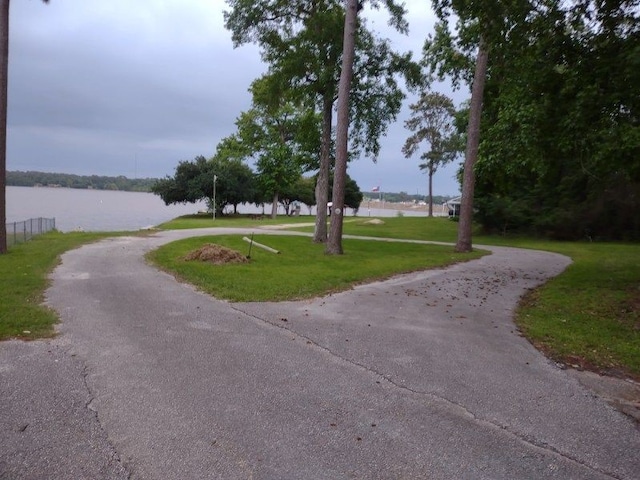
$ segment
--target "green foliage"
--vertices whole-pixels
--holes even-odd
[[[269,76],[278,79],[279,84],[288,87],[290,99],[318,112],[321,119],[320,147],[317,164],[310,167],[319,171],[316,202],[318,203],[315,242],[326,242],[326,205],[328,201],[328,179],[333,157],[333,114],[341,75],[345,18],[344,3],[340,0],[226,0],[229,10],[224,12],[225,27],[232,32],[232,38],[235,46],[253,42],[259,46],[263,60],[269,65]],[[351,82],[349,147],[353,156],[363,153],[376,158],[380,149],[380,136],[385,134],[389,123],[397,118],[404,95],[398,85],[398,78],[403,76],[410,88],[422,83],[421,70],[408,54],[398,54],[391,49],[388,41],[377,38],[366,26],[364,18],[357,22],[355,62],[348,62],[353,65],[355,81]],[[403,33],[407,32],[404,7],[393,0],[371,0],[370,4],[375,8],[384,5],[390,13],[390,24]],[[338,179],[343,180],[340,172]]]
[[[232,205],[236,214],[239,203],[261,203],[260,193],[256,176],[249,166],[244,163],[244,159],[248,156],[248,151],[236,136],[231,136],[224,139],[218,144],[215,155],[211,161],[214,174],[216,175],[216,206],[219,214],[223,212],[225,205]]]
[[[295,200],[299,201],[305,204],[310,207],[316,205],[315,194],[315,179],[311,178],[301,177],[295,185],[296,189],[296,196]]]
[[[152,178],[130,179],[123,176],[114,177],[93,175],[91,176],[83,176],[61,173],[54,173],[31,171],[7,171],[7,186],[24,186],[28,187],[39,186],[61,187],[83,189],[112,190],[146,192],[151,191],[151,187],[158,180]]]
[[[401,54],[394,51],[389,40],[379,38],[371,31],[366,28],[366,19],[362,18],[358,21],[360,25],[356,35],[356,45],[352,83],[349,100],[350,114],[349,137],[351,157],[356,157],[364,155],[376,160],[381,148],[380,139],[386,135],[389,124],[396,121],[406,95],[400,85],[401,80],[410,90],[416,90],[423,85],[422,71],[417,63],[412,61],[411,52]]]
[[[253,82],[251,89],[253,97],[253,104],[250,110],[241,114],[236,123],[238,130],[237,137],[250,156],[255,157],[259,184],[265,197],[273,197],[275,204],[279,195],[291,187],[299,178],[304,168],[317,163],[316,157],[319,149],[319,120],[314,112],[291,100],[287,90],[283,89],[277,77],[267,75]]]
[[[221,213],[227,205],[234,205],[234,211],[238,204],[254,202],[256,198],[255,176],[251,170],[240,158],[243,153],[237,141],[232,138],[226,138],[218,147],[216,155],[209,160],[202,156],[197,157],[192,161],[181,161],[176,168],[175,177],[167,177],[156,182],[151,189],[153,193],[160,196],[166,205],[178,203],[194,203],[200,200],[213,198],[214,182],[214,174],[216,178],[216,203],[217,213]]]
[[[342,0],[308,0],[286,1],[257,0],[227,0],[230,9],[224,13],[225,27],[232,32],[232,39],[236,47],[250,42],[259,44],[264,61],[268,63],[270,74],[280,79],[283,85],[289,85],[294,95],[309,105],[317,105],[328,100],[330,106],[335,103],[340,74],[345,11]],[[380,148],[379,139],[386,131],[388,124],[395,120],[405,96],[397,81],[401,76],[412,89],[422,84],[423,78],[418,64],[412,61],[410,53],[401,54],[394,52],[388,40],[379,38],[366,26],[366,19],[360,19],[357,34],[356,56],[354,64],[354,80],[351,93],[352,147],[355,155],[359,152],[376,157]],[[404,7],[392,0],[385,0],[384,5],[390,13],[390,22],[399,32],[408,33]],[[371,4],[379,9],[380,2],[375,1]]]
[[[514,231],[565,239],[591,238],[639,240],[640,236],[640,140],[640,12],[637,2],[594,2],[590,0],[574,0],[569,2],[467,2],[457,27],[459,35],[453,38],[446,22],[440,22],[435,34],[427,41],[425,60],[434,76],[452,75],[455,81],[471,80],[470,60],[480,29],[488,36],[491,53],[484,103],[480,156],[476,166],[475,217],[489,232]],[[451,13],[457,2],[437,1],[441,13]]]
[[[360,207],[364,196],[356,182],[347,174],[345,178],[345,186],[344,205],[349,208],[353,209],[357,211]],[[329,189],[329,198],[331,198],[333,193],[333,183],[332,178],[330,178]]]
[[[493,94],[487,106],[488,115],[481,162],[478,172],[478,201],[491,206],[491,199],[506,198],[520,204],[519,222],[506,209],[497,219],[494,212],[482,209],[478,218],[488,230],[495,228],[495,223],[510,224],[518,231],[547,234],[556,238],[579,238],[640,239],[640,199],[637,194],[640,183],[640,101],[638,43],[640,32],[638,11],[624,11],[623,5],[612,8],[600,6],[598,15],[590,20],[574,11],[555,10],[532,24],[533,38],[526,53],[514,55],[519,60],[503,67],[500,84],[493,86]],[[520,79],[526,74],[531,80],[524,86]],[[544,51],[545,62],[539,60]]]
[[[204,156],[198,156],[192,161],[181,161],[176,168],[176,172],[173,178],[169,177],[158,181],[152,188],[153,193],[160,196],[166,205],[178,203],[194,203],[207,197],[212,198],[213,187],[212,185],[209,192],[206,191],[206,183],[213,183],[213,175],[211,167]]]
[[[452,100],[445,95],[435,92],[422,94],[416,103],[410,104],[411,116],[405,123],[405,128],[413,132],[406,140],[402,150],[407,158],[416,153],[424,141],[429,147],[426,153],[420,157],[427,161],[435,167],[450,160],[449,156],[458,153],[453,147],[459,146],[450,140],[457,133],[454,124],[456,112]]]
[[[300,176],[298,180],[283,191],[279,199],[281,204],[285,207],[286,213],[289,214],[290,205],[294,202],[300,202],[305,204],[308,206],[313,206],[316,204],[315,197],[315,177],[306,177]]]

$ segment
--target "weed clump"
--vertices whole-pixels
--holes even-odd
[[[249,260],[242,254],[234,250],[215,244],[206,244],[188,254],[183,258],[187,261],[198,261],[211,263],[215,265],[220,265],[232,263],[248,263]]]

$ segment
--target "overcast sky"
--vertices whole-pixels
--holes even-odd
[[[224,29],[222,12],[226,7],[224,0],[52,0],[48,5],[36,0],[13,0],[11,4],[8,139],[7,166],[8,170],[32,170],[90,175],[141,177],[161,177],[172,175],[179,160],[190,160],[199,155],[212,156],[219,141],[235,131],[235,119],[250,106],[249,84],[266,70],[256,47],[249,45],[234,49],[228,31]],[[378,185],[382,191],[427,194],[427,177],[418,169],[419,155],[406,160],[399,150],[408,134],[403,125],[408,115],[408,99],[403,111],[382,142],[383,148],[377,164],[365,158],[354,161],[348,171],[364,192]],[[432,31],[434,19],[429,9],[430,0],[406,0],[410,30],[409,37],[394,35],[386,25],[386,15],[365,12],[370,26],[393,41],[398,51],[413,51],[418,58],[425,36]],[[457,194],[459,187],[454,177],[457,166],[450,166],[437,173],[434,180],[434,195]],[[460,103],[469,93],[441,90]]]

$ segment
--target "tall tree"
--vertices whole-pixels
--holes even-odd
[[[231,31],[235,46],[254,41],[260,46],[263,59],[269,64],[270,73],[278,75],[305,104],[316,106],[322,114],[322,135],[316,191],[317,209],[314,242],[325,242],[327,237],[326,216],[328,196],[328,185],[334,147],[332,137],[333,111],[337,96],[340,73],[344,19],[345,13],[342,0],[226,0],[231,10],[225,13],[225,26]],[[350,106],[352,110],[352,149],[361,151],[375,158],[379,149],[378,138],[385,133],[387,124],[395,118],[400,109],[403,96],[394,77],[399,73],[406,74],[412,86],[420,82],[419,68],[410,60],[410,54],[399,55],[392,51],[388,42],[375,37],[361,21],[358,26],[360,31],[357,37],[361,41],[355,61],[356,81]],[[403,18],[404,9],[391,0],[384,0],[391,14],[391,23],[400,31],[406,34],[407,26]]]
[[[469,118],[462,183],[462,190],[457,240],[455,247],[455,252],[472,252],[473,205],[475,182],[475,174],[474,169],[477,161],[480,141],[480,131],[482,108],[488,61],[488,47],[481,36],[479,43],[469,111]]]
[[[343,17],[342,10],[336,0],[305,1],[227,0],[230,10],[225,12],[225,25],[232,33],[232,39],[236,47],[253,41],[260,46],[263,59],[270,65],[270,69],[314,105],[319,102],[322,115],[322,139],[318,169],[319,173],[316,188],[316,200],[318,205],[314,241],[323,243],[327,237],[326,220],[326,205],[328,201],[328,180],[333,150],[332,135],[333,108],[336,92],[336,74],[340,51],[335,41],[335,32],[340,31]]]
[[[6,157],[7,123],[8,87],[9,34],[9,20],[10,0],[0,0],[0,110],[0,254],[7,253],[6,218]],[[44,3],[48,3],[48,0],[43,0]]]
[[[338,94],[336,137],[336,161],[332,197],[333,204],[329,236],[325,250],[326,254],[343,254],[342,235],[348,154],[349,110],[349,102],[355,55],[356,37],[358,17],[358,0],[346,0],[346,9],[343,44],[342,65]]]
[[[430,68],[432,74],[441,78],[450,75],[455,86],[459,86],[461,81],[465,81],[472,86],[466,149],[462,185],[462,196],[458,237],[455,250],[459,252],[468,252],[472,250],[473,203],[474,199],[475,175],[474,169],[478,159],[484,90],[488,69],[489,52],[508,41],[519,36],[532,8],[529,0],[515,0],[508,2],[497,0],[469,1],[459,2],[455,0],[432,0],[434,10],[439,20],[435,28],[435,34],[426,41],[424,51],[425,61]],[[455,29],[451,29],[449,21],[457,19]]]
[[[411,157],[425,141],[429,144],[429,149],[422,154],[420,158],[424,161],[419,167],[427,172],[428,180],[429,216],[433,217],[433,176],[439,167],[453,160],[458,152],[457,132],[454,124],[456,112],[452,100],[445,95],[435,92],[422,94],[416,103],[410,105],[411,116],[409,120],[405,121],[405,128],[414,133],[408,137],[403,146],[402,151],[406,158]]]

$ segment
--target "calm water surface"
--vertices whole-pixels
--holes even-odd
[[[43,217],[56,219],[56,228],[64,232],[79,229],[87,231],[106,231],[137,230],[156,225],[181,215],[196,213],[199,210],[207,209],[205,203],[165,206],[160,197],[149,193],[77,189],[52,188],[7,187],[7,222],[22,221],[31,218]]]
[[[93,231],[110,231],[137,230],[154,226],[182,215],[191,214],[207,209],[205,201],[193,204],[166,206],[158,196],[148,193],[57,188],[7,187],[7,223],[16,222],[39,217],[56,218],[56,229],[65,232],[76,230]],[[366,217],[372,216],[385,217],[398,215],[396,211],[375,208],[375,202],[363,202],[357,216]],[[261,213],[262,209],[252,205],[239,206],[238,213]],[[402,214],[409,216],[425,216],[426,212],[406,210]],[[315,209],[310,210],[303,206],[302,215],[315,214]],[[271,211],[270,204],[263,209],[268,215]],[[352,209],[347,209],[347,218],[353,215]],[[284,215],[284,210],[280,208],[279,213]]]

